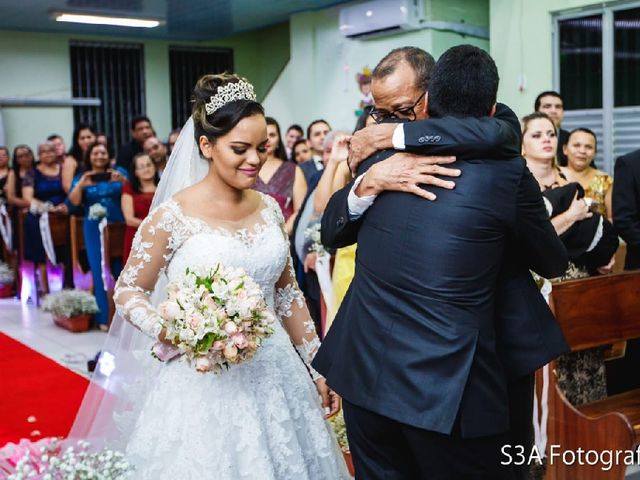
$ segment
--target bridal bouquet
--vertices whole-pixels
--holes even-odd
[[[240,268],[229,268],[218,263],[214,268],[187,268],[185,274],[178,280],[171,281],[167,287],[168,299],[159,305],[159,312],[164,321],[165,339],[173,345],[179,354],[185,355],[200,372],[212,371],[219,373],[232,364],[239,364],[252,358],[264,339],[273,333],[272,325],[275,318],[268,308],[262,292],[257,283]],[[160,360],[166,359],[165,344],[159,343],[154,346],[152,353]]]

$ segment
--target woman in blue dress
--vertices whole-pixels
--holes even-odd
[[[41,289],[44,293],[48,293],[47,259],[39,226],[40,212],[46,203],[52,204],[48,212],[68,214],[68,209],[64,202],[66,195],[62,185],[61,168],[56,155],[54,146],[48,142],[38,146],[38,156],[40,161],[33,171],[33,184],[23,185],[22,192],[23,199],[29,202],[32,208],[26,218],[24,228],[25,248],[24,257],[32,262],[40,271]],[[64,260],[68,256],[58,248],[56,252],[56,260]]]
[[[121,197],[123,182],[127,181],[126,172],[120,168],[109,169],[110,157],[106,147],[99,143],[93,143],[86,152],[84,173],[75,176],[69,194],[69,200],[72,205],[80,206],[84,213],[83,231],[89,265],[92,273],[94,292],[100,312],[96,316],[97,323],[100,329],[106,330],[108,322],[108,301],[102,277],[99,224],[101,220],[94,215],[90,216],[90,208],[98,203],[105,209],[107,222],[124,222],[124,217],[121,208]],[[111,266],[114,275],[118,276],[122,268],[121,260],[114,260]]]

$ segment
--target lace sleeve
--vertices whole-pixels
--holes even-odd
[[[320,341],[317,335],[314,322],[311,317],[303,295],[296,281],[291,255],[289,252],[287,263],[279,279],[276,283],[275,296],[275,314],[280,318],[296,349],[309,370],[314,381],[322,376],[311,367],[311,363],[320,345]],[[284,219],[279,211],[277,204],[275,208],[278,212],[278,219],[288,246],[288,237],[286,233]]]
[[[157,338],[162,329],[162,319],[150,302],[150,296],[155,286],[157,279],[164,269],[174,247],[172,240],[172,232],[177,221],[174,213],[167,206],[161,205],[144,220],[139,227],[134,238],[131,252],[128,260],[116,284],[114,295],[114,301],[117,313],[124,319],[130,322],[146,334],[153,338]]]

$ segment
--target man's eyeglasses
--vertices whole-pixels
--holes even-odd
[[[420,96],[412,106],[407,107],[403,107],[390,112],[383,110],[373,109],[369,114],[373,119],[376,123],[380,123],[387,119],[396,118],[400,118],[407,119],[410,121],[414,121],[416,118],[416,114],[415,109],[425,95],[423,92]]]

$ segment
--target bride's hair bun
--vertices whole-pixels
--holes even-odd
[[[225,73],[221,74],[206,74],[197,81],[193,94],[193,107],[192,114],[194,125],[196,143],[199,143],[199,138],[204,134],[213,144],[217,138],[225,135],[231,130],[244,118],[258,114],[264,115],[264,111],[261,105],[255,101],[243,99],[234,100],[224,104],[211,113],[207,113],[206,104],[211,102],[211,97],[215,97],[218,92],[218,88],[231,83],[246,82],[243,78],[234,74]]]

